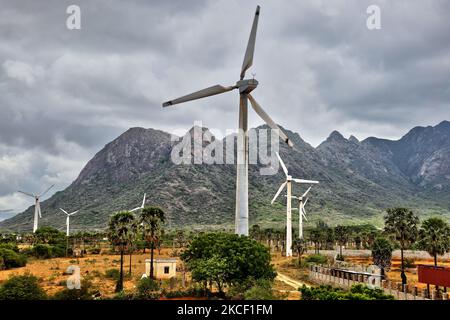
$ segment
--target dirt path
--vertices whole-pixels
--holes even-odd
[[[276,279],[283,282],[292,287],[296,290],[304,285],[308,287],[310,287],[310,286],[303,282],[298,281],[291,278],[279,272],[276,273],[278,273]]]

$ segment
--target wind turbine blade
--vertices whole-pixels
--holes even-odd
[[[168,101],[163,103],[163,107],[167,107],[173,105],[189,101],[199,99],[206,97],[223,93],[230,91],[236,88],[235,86],[230,86],[226,87],[219,85],[215,85],[187,95],[181,97],[173,100]]]
[[[142,204],[142,208],[144,208],[145,204],[146,197],[146,193],[144,193],[143,201]]]
[[[38,210],[39,218],[42,218],[41,210],[39,201],[37,202]]]
[[[61,208],[59,209],[67,215],[69,215],[69,213],[63,209]]]
[[[141,207],[136,207],[138,208],[135,208],[131,210],[130,211],[130,212],[134,212],[141,209]]]
[[[293,143],[292,142],[287,136],[279,127],[262,108],[250,94],[247,94],[248,98],[251,103],[252,106],[255,111],[267,124],[270,128],[276,131],[281,139],[285,142],[291,147],[293,147]]]
[[[302,213],[303,218],[307,221],[308,221],[308,220],[304,211]]]
[[[44,196],[48,191],[54,187],[54,184],[52,185],[41,194],[38,196],[40,197]]]
[[[21,191],[16,191],[18,192],[26,195],[31,197],[35,198],[35,195],[33,195],[29,193]]]
[[[78,212],[80,211],[78,210],[76,211],[75,211],[69,214],[69,216],[71,216],[77,213]]]
[[[252,66],[255,47],[256,36],[258,21],[259,19],[260,7],[259,4],[256,8],[256,10],[248,42],[243,62],[241,70],[240,79],[244,79],[246,70]]]
[[[284,163],[280,156],[279,155],[277,151],[276,154],[278,158],[284,172],[286,176],[288,176],[288,172],[287,168]]]
[[[302,198],[306,196],[308,194],[312,187],[309,187],[306,191],[302,196]]]
[[[285,186],[287,183],[288,182],[284,182],[280,187],[274,197],[271,202],[272,205],[282,191]]]
[[[317,184],[320,182],[311,180],[297,179],[293,179],[294,181],[298,183],[309,184]]]

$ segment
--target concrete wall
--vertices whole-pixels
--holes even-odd
[[[154,260],[153,266],[154,270],[154,274],[155,278],[162,279],[169,279],[173,277],[176,277],[176,261],[172,261],[170,262]],[[150,274],[150,260],[146,260],[145,263],[145,271],[148,277]],[[169,273],[165,273],[165,268],[168,267],[169,269]]]

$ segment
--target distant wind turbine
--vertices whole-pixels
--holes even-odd
[[[311,189],[311,187],[309,187],[303,195],[299,197],[293,196],[291,197],[299,200],[299,209],[298,207],[299,213],[299,239],[303,239],[303,218],[307,221],[306,215],[305,206],[308,201],[308,198],[305,199],[306,195],[308,194]]]
[[[135,208],[129,211],[132,212],[133,212],[144,209],[145,205],[146,198],[146,194],[145,192],[141,206]]]
[[[248,130],[248,101],[250,101],[252,107],[257,114],[279,135],[281,139],[287,143],[292,148],[293,144],[287,136],[269,116],[256,101],[250,93],[257,87],[258,81],[254,79],[244,79],[246,71],[252,66],[255,46],[257,28],[260,11],[260,6],[257,6],[240,74],[240,80],[234,85],[229,86],[215,85],[175,99],[163,103],[163,107],[166,107],[223,93],[239,88],[240,99],[239,108],[239,130],[237,138],[237,167],[236,190],[235,234],[248,235],[248,165],[249,161]]]
[[[287,203],[286,238],[286,256],[292,256],[292,214],[291,210],[292,192],[292,184],[291,186],[292,181],[302,184],[317,184],[320,182],[313,180],[308,180],[292,178],[289,174],[287,168],[278,153],[276,153],[277,157],[286,176],[286,181],[282,183],[280,187],[271,202],[272,205],[274,202],[286,186],[287,188],[287,192],[286,197]]]
[[[26,195],[31,197],[35,199],[35,207],[34,216],[33,229],[33,233],[35,233],[38,227],[38,219],[41,218],[42,218],[40,204],[40,198],[46,194],[54,185],[51,185],[49,188],[42,193],[40,194],[33,194],[21,191],[18,191],[18,192]]]
[[[70,216],[71,216],[77,213],[80,210],[75,211],[71,213],[69,213],[63,209],[61,207],[60,209],[61,211],[66,214],[67,218],[66,216],[66,236],[69,237],[70,229]]]

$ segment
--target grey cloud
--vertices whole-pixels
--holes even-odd
[[[12,1],[0,0],[0,161],[24,161],[26,176],[0,168],[0,200],[19,186],[33,190],[44,183],[57,182],[61,188],[71,182],[88,159],[105,144],[129,127],[142,126],[171,131],[190,128],[195,120],[201,120],[205,126],[222,130],[237,128],[238,95],[234,92],[162,110],[160,102],[215,84],[232,85],[238,77],[257,1],[185,1],[86,1],[33,0]],[[253,95],[274,119],[285,127],[297,132],[307,141],[317,146],[335,128],[347,136],[354,134],[360,139],[370,136],[397,138],[416,125],[432,125],[450,117],[449,100],[450,45],[448,41],[450,2],[443,0],[375,1],[381,6],[382,30],[369,32],[366,27],[366,7],[375,2],[370,0],[304,1],[259,1],[262,7],[253,66],[247,74],[255,73],[260,85]],[[82,30],[70,31],[65,28],[66,9],[69,4],[78,4],[82,11]],[[262,122],[254,113],[250,113],[250,125],[257,126]],[[78,155],[72,161],[64,160],[70,150],[77,150]]]

